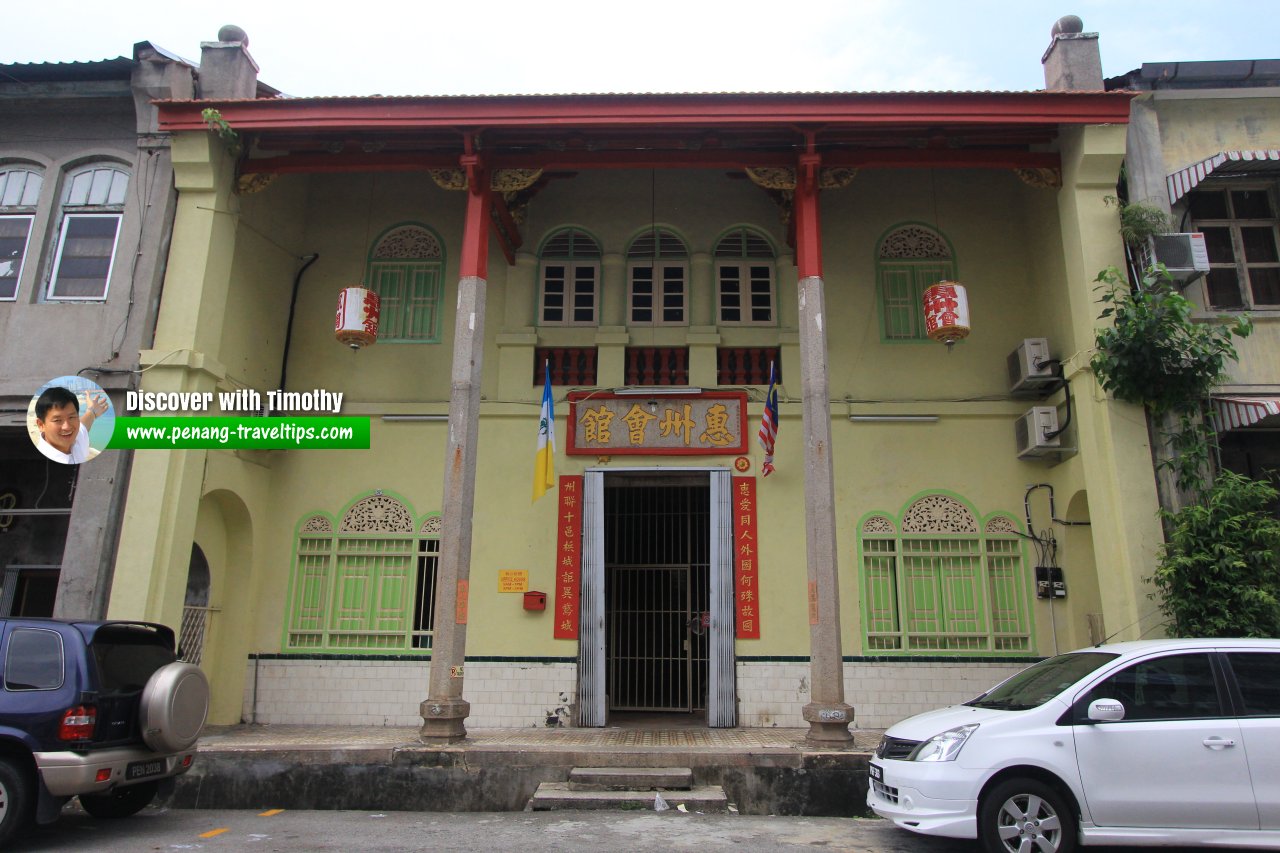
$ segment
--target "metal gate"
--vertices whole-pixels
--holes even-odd
[[[710,624],[710,493],[706,475],[698,477],[606,477],[604,498],[606,637],[605,650],[608,708],[615,711],[695,712],[707,709]]]

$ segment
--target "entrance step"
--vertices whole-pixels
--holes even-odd
[[[571,790],[568,783],[542,782],[529,802],[530,810],[551,810],[562,809],[585,810],[654,810],[659,795],[673,811],[683,805],[688,812],[723,813],[728,811],[728,800],[721,786],[700,786],[687,790],[664,791],[656,792],[652,790]]]
[[[665,767],[643,768],[612,767],[580,768],[576,767],[569,772],[568,790],[579,791],[618,790],[646,791],[651,790],[690,790],[693,786],[693,774],[691,768]]]

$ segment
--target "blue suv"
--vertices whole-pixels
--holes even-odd
[[[174,631],[162,625],[142,622],[0,618],[0,847],[33,819],[42,824],[56,820],[64,804],[75,795],[90,815],[103,818],[131,816],[152,801],[163,781],[187,771],[194,760],[198,735],[206,719],[209,700],[208,680],[197,666],[175,660]]]

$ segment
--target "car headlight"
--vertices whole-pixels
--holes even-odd
[[[945,731],[925,741],[915,748],[910,757],[911,761],[954,761],[970,736],[979,726],[978,724],[969,724]]]

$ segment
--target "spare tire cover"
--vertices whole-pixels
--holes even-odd
[[[174,752],[183,750],[195,743],[206,720],[209,705],[210,691],[207,678],[199,667],[190,663],[178,661],[166,665],[157,670],[148,681],[142,693],[140,715],[143,740],[150,747],[159,752]]]

